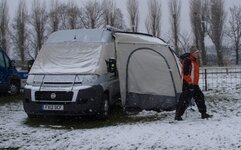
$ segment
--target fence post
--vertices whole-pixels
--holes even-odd
[[[207,91],[207,69],[204,69],[204,73],[205,81],[204,86],[205,84],[205,91]]]

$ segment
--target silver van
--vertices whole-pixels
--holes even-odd
[[[107,29],[80,29],[76,30],[64,30],[55,32],[50,35],[40,51],[29,73],[26,85],[24,89],[25,97],[23,101],[25,111],[30,119],[37,116],[48,116],[52,115],[57,116],[67,116],[98,115],[103,118],[107,118],[109,114],[109,107],[119,99],[120,95],[120,90],[118,76],[116,66],[116,56],[114,40],[111,31]]]

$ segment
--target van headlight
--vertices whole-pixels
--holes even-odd
[[[29,75],[26,82],[28,86],[29,85],[33,85],[36,86],[41,85],[41,84],[43,81],[44,75]]]
[[[98,75],[84,75],[82,79],[82,83],[85,85],[94,84],[98,79]]]
[[[26,82],[27,85],[33,85],[34,77],[34,75],[29,75]]]

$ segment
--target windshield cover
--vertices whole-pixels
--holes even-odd
[[[31,69],[30,74],[90,74],[95,73],[99,66],[99,60],[101,56],[102,44],[100,43],[89,43],[69,42],[64,42],[62,43],[53,43],[45,44],[39,53]]]

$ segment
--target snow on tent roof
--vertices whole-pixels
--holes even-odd
[[[82,29],[76,30],[77,29],[73,30],[63,30],[57,31],[51,34],[48,39],[47,42],[48,43],[57,43],[74,41],[87,42],[111,42],[112,38],[112,36],[110,33],[111,31],[104,29]]]

